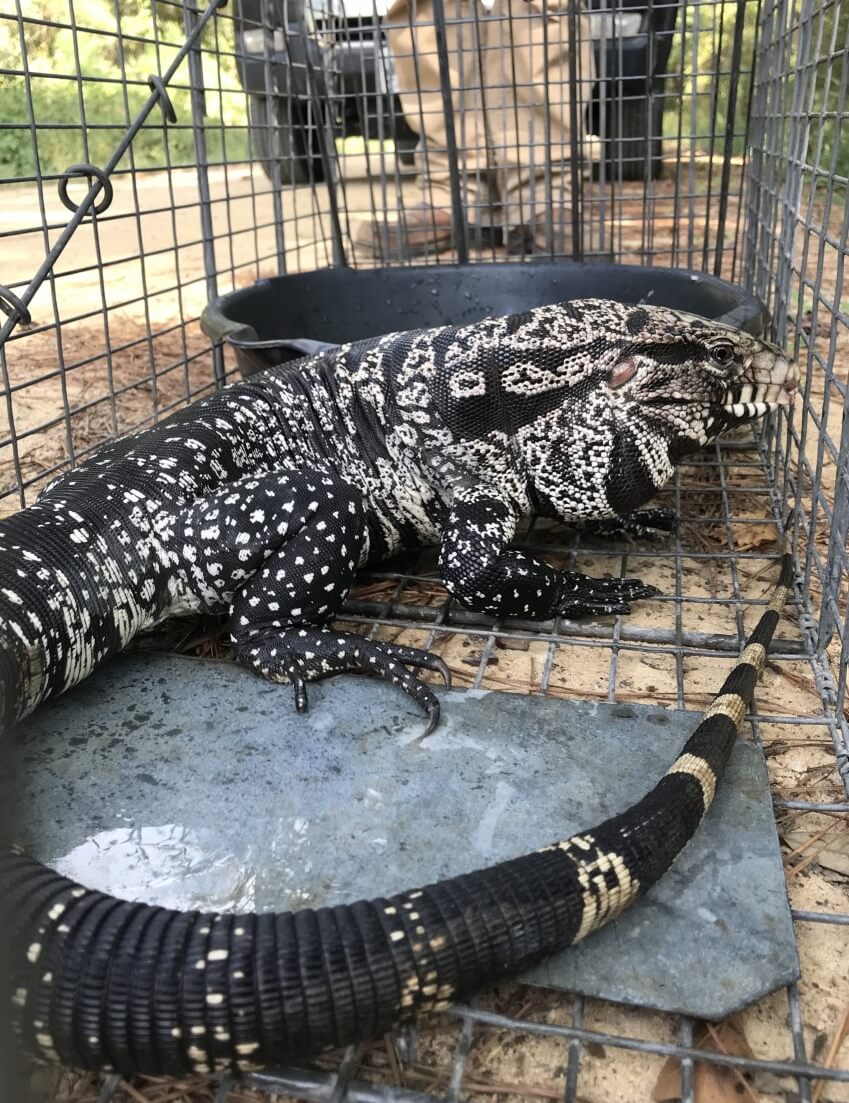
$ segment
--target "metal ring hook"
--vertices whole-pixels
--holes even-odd
[[[177,116],[174,107],[163,80],[159,75],[152,74],[147,77],[147,83],[158,96],[163,115],[166,123],[177,123]]]
[[[93,209],[94,214],[102,214],[110,205],[113,198],[113,189],[111,181],[104,171],[98,167],[88,163],[82,163],[73,165],[66,169],[59,181],[58,188],[59,197],[64,206],[72,213],[76,213],[79,208],[79,204],[75,204],[68,196],[68,184],[71,178],[83,176],[95,178],[100,182],[104,193],[102,199],[94,204]]]
[[[10,317],[17,315],[17,321],[24,325],[31,325],[32,321],[31,314],[20,298],[11,289],[4,285],[0,285],[0,312]]]

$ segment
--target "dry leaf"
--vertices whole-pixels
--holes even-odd
[[[759,523],[743,523],[734,527],[734,544],[737,552],[750,552],[766,546],[774,546],[776,539],[774,523]]]
[[[738,1103],[742,1100],[756,1103],[762,1098],[753,1086],[749,1074],[727,1067],[695,1061],[693,1074],[694,1103]],[[753,1057],[739,1016],[732,1016],[718,1024],[705,1023],[696,1030],[693,1046],[708,1052],[717,1052],[749,1058]],[[682,1098],[680,1063],[677,1058],[668,1058],[661,1070],[652,1093],[654,1103],[675,1103]]]
[[[811,785],[828,780],[832,777],[834,770],[834,764],[831,763],[820,766],[809,767],[805,772],[805,781],[807,785]]]
[[[817,864],[826,869],[849,877],[849,829],[833,832],[829,832],[827,836],[812,844],[813,850],[803,849],[816,833],[801,831],[782,832],[783,839],[793,852],[799,850],[803,857],[813,853]],[[819,845],[823,849],[816,849]]]
[[[816,333],[818,336],[829,337],[831,332],[831,326],[828,318],[823,316],[821,312],[817,318]],[[801,327],[804,332],[810,334],[813,328],[813,316],[812,311],[807,311],[803,318]]]

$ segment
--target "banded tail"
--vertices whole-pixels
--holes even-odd
[[[91,1069],[115,1069],[125,1074],[176,1075],[258,1067],[375,1036],[422,1011],[443,1008],[481,986],[578,940],[610,921],[660,877],[694,833],[709,808],[738,731],[753,700],[755,685],[792,582],[792,559],[785,553],[777,586],[739,660],[677,759],[650,793],[624,813],[591,830],[522,857],[389,898],[294,913],[247,915],[184,913],[118,899],[74,884],[6,844],[0,850],[0,922],[9,939],[12,1020],[24,1049],[32,1055]]]

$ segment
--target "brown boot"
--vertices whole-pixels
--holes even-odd
[[[423,202],[413,207],[378,215],[360,224],[355,234],[355,245],[369,250],[375,255],[388,260],[399,260],[414,256],[437,253],[452,246],[452,216],[449,210],[433,207]]]
[[[551,224],[551,242],[548,237],[548,220],[544,214],[536,216],[532,225],[524,225],[513,227],[507,231],[506,249],[508,255],[526,256],[537,255],[547,255],[552,251],[555,256],[563,257],[572,255],[572,235],[571,214],[567,211],[559,211]]]
[[[566,209],[558,213],[551,225],[551,239],[549,244],[547,221],[545,215],[537,216],[532,226],[520,226],[512,228],[508,231],[506,249],[508,255],[545,257],[553,255],[559,258],[571,259],[573,255],[573,240],[571,212]],[[584,246],[585,252],[584,261],[609,262],[614,261],[614,255],[610,250],[600,251],[597,246],[587,255],[589,245],[585,235]]]

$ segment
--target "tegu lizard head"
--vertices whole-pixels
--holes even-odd
[[[628,320],[632,336],[612,356],[606,380],[611,410],[626,421],[639,416],[649,429],[665,436],[674,460],[700,448],[723,432],[792,403],[798,383],[797,369],[777,346],[721,324],[671,310],[650,310],[636,307]]]
[[[561,405],[548,427],[551,446],[546,457],[538,431],[523,449],[532,488],[541,505],[564,519],[606,512],[622,513],[640,506],[667,482],[677,462],[724,432],[792,403],[798,383],[798,370],[777,346],[719,323],[685,313],[652,306],[626,306],[604,301],[586,300],[563,307],[576,347],[563,359]],[[584,362],[576,373],[576,360]]]

